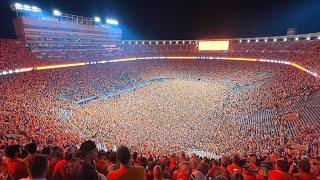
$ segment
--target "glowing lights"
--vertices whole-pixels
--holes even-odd
[[[277,39],[275,37],[274,42],[277,42]]]
[[[257,38],[255,42],[259,42],[259,40]]]
[[[41,9],[36,6],[31,6],[27,4],[16,3],[14,4],[13,5],[14,10],[21,11],[34,12],[36,13],[41,12]]]
[[[219,50],[228,50],[229,46],[229,41],[199,41],[199,46],[198,50],[203,50],[208,51],[208,50],[212,51]]]
[[[196,57],[192,57],[194,56],[189,57],[179,56],[170,56],[172,57],[167,57],[167,59],[185,59],[188,60],[186,59],[190,60],[194,60],[198,58]]]
[[[259,61],[257,59],[253,58],[240,58],[226,57],[222,57],[219,59],[226,60],[241,61],[250,61],[254,62],[255,61]]]
[[[18,72],[25,72],[32,71],[34,69],[32,68],[22,68],[18,70],[20,71]]]
[[[14,6],[16,10],[23,10],[24,9],[22,4],[18,3],[15,3]]]
[[[305,38],[309,41],[310,39],[310,37]]]
[[[242,40],[238,41],[241,43],[242,43]]]
[[[37,70],[41,70],[52,69],[63,68],[70,67],[83,66],[87,64],[83,62],[82,63],[78,63],[62,64],[54,65],[42,66],[38,66],[33,69]]]
[[[299,38],[297,37],[296,36],[295,41],[299,41]]]
[[[124,59],[119,59],[111,60],[108,62],[119,62],[132,61],[138,60],[138,58],[122,58]]]
[[[61,16],[62,14],[59,10],[55,9],[54,11],[53,9],[53,15],[56,16]]]
[[[251,41],[248,39],[247,42],[248,43]]]
[[[287,41],[287,38],[284,38],[283,41]]]
[[[267,42],[268,40],[269,39],[265,39],[264,42]]]
[[[318,40],[320,40],[320,36],[319,35]]]
[[[101,21],[100,17],[96,17],[98,16],[94,17],[94,21],[97,23],[100,23]]]
[[[26,4],[23,5],[23,10],[27,11],[31,11],[32,10],[31,6],[30,6]]]
[[[32,12],[41,12],[41,9],[36,6],[32,6],[32,8],[31,6]]]
[[[106,19],[106,23],[112,25],[118,25],[119,23],[117,20],[113,19]]]

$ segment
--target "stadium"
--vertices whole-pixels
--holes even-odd
[[[310,33],[296,34],[290,29],[286,35],[243,38],[219,38],[191,40],[172,39],[166,40],[124,40],[120,23],[114,18],[86,17],[65,13],[57,9],[50,12],[34,5],[15,2],[10,5],[15,15],[13,23],[17,39],[0,39],[0,146],[0,179],[40,178],[55,179],[246,179],[314,179],[319,178],[320,88],[320,33]]]

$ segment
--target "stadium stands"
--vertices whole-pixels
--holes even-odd
[[[182,179],[206,177],[216,179],[241,178],[250,179],[302,179],[314,179],[319,176],[320,86],[319,79],[313,73],[319,73],[320,41],[316,39],[277,41],[241,42],[237,40],[230,40],[229,51],[198,51],[197,41],[151,41],[126,41],[112,46],[118,39],[119,31],[106,35],[107,30],[103,27],[95,27],[49,20],[29,20],[24,17],[25,32],[23,41],[11,40],[0,40],[0,73],[24,67],[29,72],[0,75],[0,165],[0,179],[8,176],[13,179],[27,178],[70,179],[100,179],[131,175],[148,179]],[[53,64],[64,65],[69,68],[51,69],[45,68]],[[279,61],[291,62],[288,65]]]

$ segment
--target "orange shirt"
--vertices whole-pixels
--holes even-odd
[[[271,170],[270,172],[269,170],[268,179],[269,180],[294,180],[294,178],[291,174],[284,172],[283,172],[276,170]]]
[[[242,173],[242,168],[239,166],[233,163],[233,164],[227,166],[227,170],[229,174],[233,174],[235,172]]]
[[[177,177],[177,180],[189,180],[189,177],[186,175],[180,172]]]
[[[53,169],[53,174],[52,176],[54,180],[65,180],[74,179],[75,176],[72,171],[73,167],[73,162],[69,162],[65,160],[59,160],[56,164],[54,170]]]
[[[25,178],[28,177],[27,167],[27,163],[24,161],[20,159],[9,159],[5,164],[6,170],[7,168],[8,175],[13,177],[15,179]]]
[[[177,180],[178,178],[179,171],[177,170],[175,170],[172,174],[171,180]]]
[[[252,175],[242,174],[244,178],[244,180],[256,180],[256,176],[254,175]]]
[[[298,180],[314,180],[318,178],[314,177],[307,173],[296,173],[298,174],[294,174],[294,177]]]
[[[120,169],[113,171],[109,173],[108,174],[107,179],[110,180],[145,180],[146,178],[146,172],[144,168],[142,167],[130,167],[127,169],[123,167],[120,167]]]

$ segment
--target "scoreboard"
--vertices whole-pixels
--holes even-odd
[[[198,50],[203,51],[224,51],[228,50],[229,46],[229,41],[222,40],[218,41],[214,41],[202,40],[204,41],[199,41],[199,43]]]

